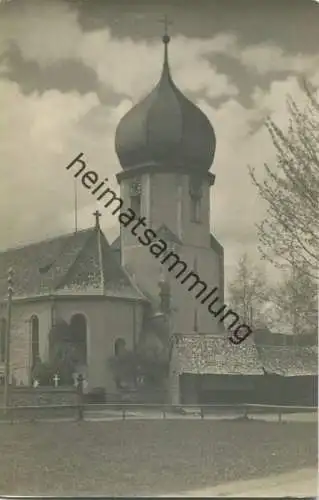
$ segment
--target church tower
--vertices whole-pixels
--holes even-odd
[[[158,83],[148,96],[136,105],[122,118],[116,130],[115,147],[123,171],[117,175],[122,199],[126,207],[130,207],[136,215],[145,217],[147,227],[152,229],[158,237],[166,241],[169,248],[188,264],[190,271],[194,269],[210,288],[218,287],[218,296],[223,302],[223,249],[210,232],[210,189],[214,185],[215,177],[209,170],[214,160],[216,141],[214,130],[205,114],[179,91],[172,78],[168,58],[168,47],[170,38],[167,33],[163,36],[164,52],[164,60],[161,75]],[[135,235],[128,229],[121,227],[121,255],[122,263],[135,278],[140,287],[155,300],[158,296],[158,283],[164,271],[170,282],[172,294],[172,327],[174,332],[193,332],[196,328],[199,333],[221,333],[221,327],[203,304],[182,284],[175,279],[173,270],[170,274],[148,249],[140,243]]]

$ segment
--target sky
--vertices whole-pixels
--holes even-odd
[[[243,252],[249,252],[258,263],[256,223],[264,216],[265,208],[248,176],[248,165],[254,166],[260,179],[263,175],[265,162],[272,164],[275,160],[275,151],[264,125],[268,116],[284,129],[289,124],[285,97],[289,94],[302,106],[303,95],[298,82],[304,76],[315,85],[319,85],[319,46],[318,42],[319,4],[312,0],[195,0],[156,1],[60,0],[0,0],[0,249],[18,245],[74,231],[74,185],[72,176],[64,167],[82,151],[90,167],[110,180],[114,188],[118,189],[115,174],[121,170],[114,148],[114,137],[117,124],[130,107],[150,91],[159,79],[163,57],[162,36],[164,15],[169,16],[171,39],[169,57],[173,78],[178,87],[207,114],[216,132],[217,144],[215,159],[211,170],[217,177],[211,192],[211,221],[212,231],[225,248],[226,279],[231,279],[238,259]],[[78,189],[78,223],[80,228],[90,227],[94,222],[92,212],[98,207],[87,190]],[[113,216],[103,209],[102,226],[109,241],[115,240],[118,230]]]

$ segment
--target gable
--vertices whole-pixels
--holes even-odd
[[[96,243],[96,236],[93,231],[85,242],[83,246],[79,251],[74,261],[67,271],[56,288],[61,291],[85,291],[92,292],[97,291],[102,292],[101,265],[99,255],[98,246]]]
[[[103,233],[100,233],[100,243],[102,263],[103,285],[104,293],[108,295],[124,295],[125,297],[140,298],[147,300],[145,296],[133,282],[131,278],[115,257],[114,253],[112,250]]]
[[[157,237],[158,238],[163,239],[165,242],[179,245],[183,245],[181,241],[176,234],[169,229],[165,224],[163,224],[156,230],[155,230]],[[118,260],[119,257],[117,256],[121,255],[121,237],[119,236],[111,243],[110,248]]]
[[[115,258],[109,244],[98,226],[78,232],[58,237],[0,253],[0,293],[4,299],[7,294],[7,275],[9,268],[13,267],[14,277],[14,298],[28,298],[37,296],[70,293],[76,293],[110,295],[120,297],[147,300],[144,296],[132,282],[128,275]]]
[[[110,246],[113,251],[120,251],[121,249],[121,238],[119,235],[112,243]]]
[[[224,252],[223,246],[219,243],[217,239],[211,233],[210,235],[210,245],[211,247],[218,255],[223,256]]]

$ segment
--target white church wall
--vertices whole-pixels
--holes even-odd
[[[56,311],[59,316],[69,321],[74,314],[79,313],[84,314],[87,319],[87,343],[88,365],[88,390],[97,387],[104,387],[109,392],[114,392],[115,388],[112,373],[109,366],[109,358],[114,355],[114,351],[115,341],[119,338],[123,338],[128,349],[133,349],[133,335],[134,301],[128,301],[99,298],[77,300],[59,301],[56,306]],[[142,306],[135,302],[136,341],[137,341],[142,322]]]
[[[200,245],[204,247],[209,247],[209,224],[210,202],[210,189],[208,180],[203,179],[202,186],[202,197],[200,207],[200,222],[194,222],[191,220],[190,201],[190,176],[186,174],[163,172],[158,173],[144,174],[138,178],[141,183],[141,216],[145,216],[147,226],[155,230],[164,224],[186,244],[191,244],[195,241]],[[130,207],[130,186],[133,180],[132,178],[121,180],[120,190],[122,199],[124,203],[123,210]],[[135,247],[138,245],[137,237],[131,233],[130,229],[126,230],[122,225],[121,229],[122,249],[132,246]],[[138,234],[142,235],[144,229],[138,229]]]
[[[173,173],[150,174],[150,182],[151,186],[150,193],[150,222],[152,227],[156,230],[164,223],[174,234],[178,235],[178,222],[177,199],[177,193],[179,181],[179,176]]]
[[[13,302],[12,310],[10,355],[11,361],[11,368],[12,374],[16,380],[17,384],[22,383],[27,386],[31,381],[31,326],[30,322],[33,315],[37,316],[39,321],[39,353],[42,361],[47,360],[48,346],[48,335],[51,325],[51,303],[48,301],[42,301],[19,302]]]
[[[181,250],[177,252],[182,260],[188,263],[190,271],[194,270],[203,282],[207,283],[207,291],[196,299],[196,294],[203,290],[200,285],[190,291],[187,289],[196,281],[190,277],[185,283],[181,283],[182,275],[178,281],[175,277],[176,272],[172,271],[169,275],[172,293],[171,306],[172,304],[172,323],[173,331],[179,333],[190,333],[194,332],[194,327],[195,309],[197,312],[197,327],[199,333],[221,334],[223,330],[219,322],[209,313],[208,308],[210,300],[203,304],[200,303],[212,288],[220,286],[220,263],[219,256],[211,249],[201,248],[193,246],[183,246]],[[223,290],[219,290],[212,298],[219,296],[222,302]]]
[[[200,298],[195,300],[196,290],[200,290],[199,286],[192,291],[187,290],[194,281],[189,278],[189,283],[181,284],[182,275],[178,280],[174,277],[182,267],[176,266],[176,269],[166,273],[169,279],[171,285],[172,301],[171,299],[173,309],[172,314],[173,329],[177,332],[193,332],[194,320],[194,312],[197,307],[198,326],[200,333],[219,333],[223,331],[218,321],[209,313],[207,309],[209,301],[205,304],[200,304]],[[137,283],[139,284],[140,288],[152,296],[158,304],[159,301],[159,282],[163,273],[163,267],[160,262],[161,257],[157,258],[150,253],[149,247],[137,246],[133,247],[127,247],[124,252],[125,265],[130,273],[135,275]],[[211,288],[218,287],[219,290],[217,294],[223,301],[223,272],[221,258],[213,249],[192,245],[184,245],[176,249],[176,254],[187,263],[190,272],[197,264],[197,273],[201,279],[205,281],[208,286],[206,296]]]
[[[177,255],[188,264],[189,271],[194,270],[207,284],[207,294],[210,288],[218,287],[218,309],[223,303],[224,292],[223,273],[223,260],[220,254],[212,249],[210,243],[210,186],[208,176],[202,178],[199,222],[193,222],[191,215],[191,189],[192,177],[187,174],[178,172],[157,172],[151,171],[141,176],[142,198],[142,215],[148,217],[147,226],[155,231],[165,224],[183,243],[175,250]],[[219,334],[224,332],[224,328],[208,311],[209,300],[206,304],[201,304],[199,299],[195,299],[196,291],[190,292],[188,288],[192,282],[187,285],[174,278],[180,268],[176,265],[176,270],[168,274],[170,280],[172,293],[172,325],[175,332],[194,332],[194,318],[196,309],[198,332]],[[143,246],[136,235],[132,234],[130,227],[121,229],[122,263],[135,278],[141,289],[150,295],[155,302],[159,303],[159,288],[158,284],[163,274],[163,267],[160,262],[161,257],[157,258],[150,252],[149,246]],[[123,179],[121,183],[121,194],[127,206],[129,203],[130,184],[133,179]],[[143,228],[135,230],[141,238],[143,234]]]

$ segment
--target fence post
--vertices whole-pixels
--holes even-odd
[[[200,408],[200,413],[202,421],[204,418],[204,409],[202,405]]]
[[[125,420],[126,416],[126,414],[125,407],[122,407],[122,420]]]
[[[162,407],[163,419],[166,419],[166,410],[165,406]]]
[[[78,383],[77,385],[78,403],[78,420],[81,421],[83,420],[83,382],[84,380],[82,374],[79,374],[77,379]]]
[[[281,423],[282,423],[282,413],[280,408],[279,407],[278,414],[278,422]]]

